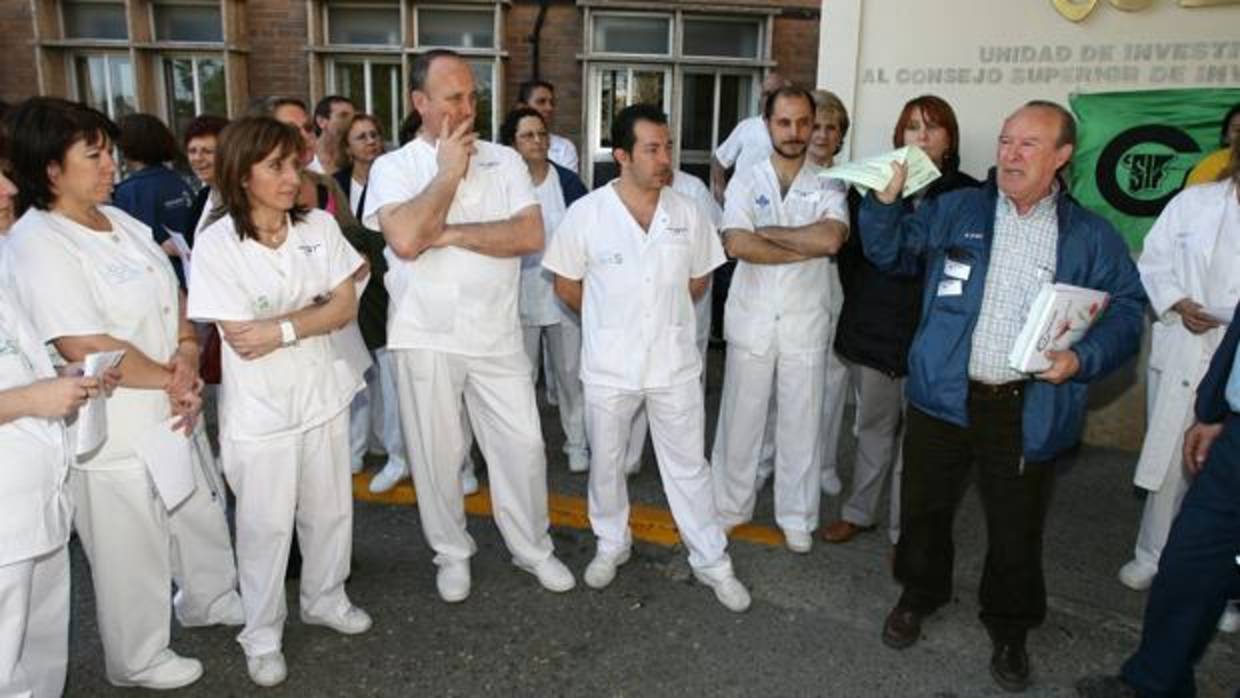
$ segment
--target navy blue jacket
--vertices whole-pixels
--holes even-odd
[[[1195,408],[1196,418],[1198,422],[1213,424],[1222,422],[1232,409],[1226,399],[1225,392],[1240,341],[1240,305],[1238,305],[1224,338],[1215,352],[1208,370],[1198,388]]]
[[[998,190],[992,177],[982,188],[957,190],[926,202],[914,213],[908,215],[900,202],[884,206],[871,192],[861,206],[859,228],[866,256],[884,272],[905,275],[926,272],[920,322],[910,350],[906,395],[911,404],[929,415],[963,427],[968,425],[968,371],[973,333],[981,306],[992,242]],[[1025,390],[1022,423],[1024,457],[1031,461],[1046,461],[1078,443],[1085,418],[1087,384],[1113,370],[1138,351],[1143,331],[1143,312],[1148,301],[1125,243],[1108,222],[1080,206],[1061,190],[1057,203],[1058,236],[1056,281],[1110,292],[1110,306],[1089,332],[1073,348],[1081,363],[1076,377],[1058,386],[1034,379]],[[936,294],[948,255],[973,267],[960,296],[940,296]]]
[[[115,187],[113,195],[113,204],[130,214],[150,227],[155,241],[161,244],[170,238],[164,227],[188,236],[193,234],[193,227],[197,221],[190,218],[195,201],[194,191],[180,175],[165,166],[157,165],[148,167],[133,173]]]
[[[553,167],[558,177],[566,207],[571,205],[578,199],[586,195],[588,192],[583,182],[576,173],[553,162],[548,161]],[[552,231],[545,231],[549,234]]]

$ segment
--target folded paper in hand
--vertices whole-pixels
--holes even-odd
[[[1052,363],[1044,354],[1049,351],[1061,351],[1069,348],[1085,335],[1089,328],[1103,312],[1109,299],[1109,293],[1067,284],[1044,284],[1033,303],[1025,323],[1009,355],[1009,366],[1026,373],[1038,373],[1050,368]]]
[[[902,195],[906,197],[912,195],[940,177],[941,173],[930,158],[918,146],[906,146],[875,157],[840,164],[826,169],[818,174],[822,177],[851,182],[863,195],[870,189],[881,190],[885,188],[893,175],[891,162],[901,162],[907,164],[908,170]]]
[[[107,434],[106,397],[100,394],[90,399],[80,408],[75,426],[76,443],[75,455],[82,456],[89,454],[101,447]],[[88,353],[83,359],[83,376],[97,378],[109,369],[117,367],[123,358],[125,350]]]

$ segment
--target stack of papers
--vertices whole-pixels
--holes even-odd
[[[828,168],[819,173],[821,177],[842,180],[853,184],[864,195],[869,189],[880,190],[885,189],[893,174],[891,162],[902,162],[909,168],[901,195],[907,197],[919,191],[940,177],[941,173],[930,158],[918,146],[906,146],[875,157],[845,163]]]
[[[1012,368],[1025,373],[1038,373],[1050,368],[1052,363],[1044,354],[1049,351],[1061,351],[1069,348],[1083,337],[1105,308],[1109,300],[1109,293],[1067,284],[1044,284],[1035,299],[1022,329],[1009,356],[1009,363]]]
[[[75,455],[82,456],[101,448],[107,433],[106,399],[102,394],[89,399],[79,410],[76,425],[76,442]],[[85,356],[83,362],[83,375],[87,377],[99,377],[107,370],[119,365],[124,355],[124,350],[91,353]]]

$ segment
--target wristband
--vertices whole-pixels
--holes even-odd
[[[295,327],[291,320],[285,320],[280,322],[281,338],[281,347],[288,347],[296,345],[298,340]]]

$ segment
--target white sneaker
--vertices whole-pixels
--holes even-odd
[[[583,576],[587,585],[595,589],[602,589],[608,586],[615,578],[618,567],[626,563],[630,557],[630,551],[626,549],[621,553],[614,556],[598,552],[588,565]]]
[[[460,560],[447,562],[439,567],[436,578],[437,590],[443,601],[450,603],[460,603],[469,597],[471,584],[469,560]]]
[[[783,529],[786,547],[792,552],[800,554],[806,554],[810,552],[812,547],[812,536],[809,532],[787,529]]]
[[[547,590],[558,593],[567,592],[575,587],[575,580],[570,570],[553,555],[534,565],[528,564],[514,560],[514,564],[519,568],[536,576],[540,584]]]
[[[1235,603],[1229,602],[1223,612],[1219,619],[1217,627],[1220,632],[1232,634],[1240,632],[1240,610]]]
[[[408,469],[397,463],[389,459],[380,472],[373,477],[368,486],[369,491],[373,494],[381,494],[389,491],[402,481],[410,476]]]
[[[203,666],[199,660],[180,656],[169,649],[163,649],[148,667],[124,679],[115,679],[108,677],[109,682],[118,687],[136,687],[157,690],[169,690],[191,685],[203,675]]]
[[[739,613],[748,610],[751,604],[751,596],[745,587],[730,570],[723,574],[716,576],[701,572],[695,569],[693,573],[698,581],[712,588],[718,601],[730,610]]]
[[[302,622],[306,624],[325,626],[343,635],[355,635],[363,633],[370,629],[373,624],[371,617],[363,610],[355,606],[351,606],[339,616],[335,618],[319,618],[302,611],[300,615]]]
[[[1134,559],[1123,565],[1118,572],[1118,579],[1124,586],[1137,591],[1148,590],[1158,569]]]
[[[589,467],[589,457],[587,453],[575,451],[568,454],[568,467],[570,472],[577,473],[583,473],[588,471]]]
[[[351,461],[350,469],[352,474],[356,474],[361,473],[364,469],[365,465],[363,460]]]
[[[824,468],[821,475],[821,488],[824,494],[831,496],[837,496],[842,490],[842,484],[835,468]]]
[[[263,687],[273,687],[283,682],[287,677],[287,666],[282,652],[275,651],[267,654],[246,657],[246,663],[249,676],[256,685]]]
[[[472,467],[461,472],[461,485],[464,496],[469,496],[477,493],[479,489],[479,483]]]
[[[244,609],[239,595],[235,590],[216,599],[208,608],[205,614],[188,618],[183,615],[181,607],[185,595],[179,589],[174,596],[173,605],[177,619],[181,626],[187,628],[217,626],[240,626],[245,624]]]
[[[625,472],[626,476],[632,476],[640,472],[642,463],[640,456],[639,458],[630,463],[625,465]]]

